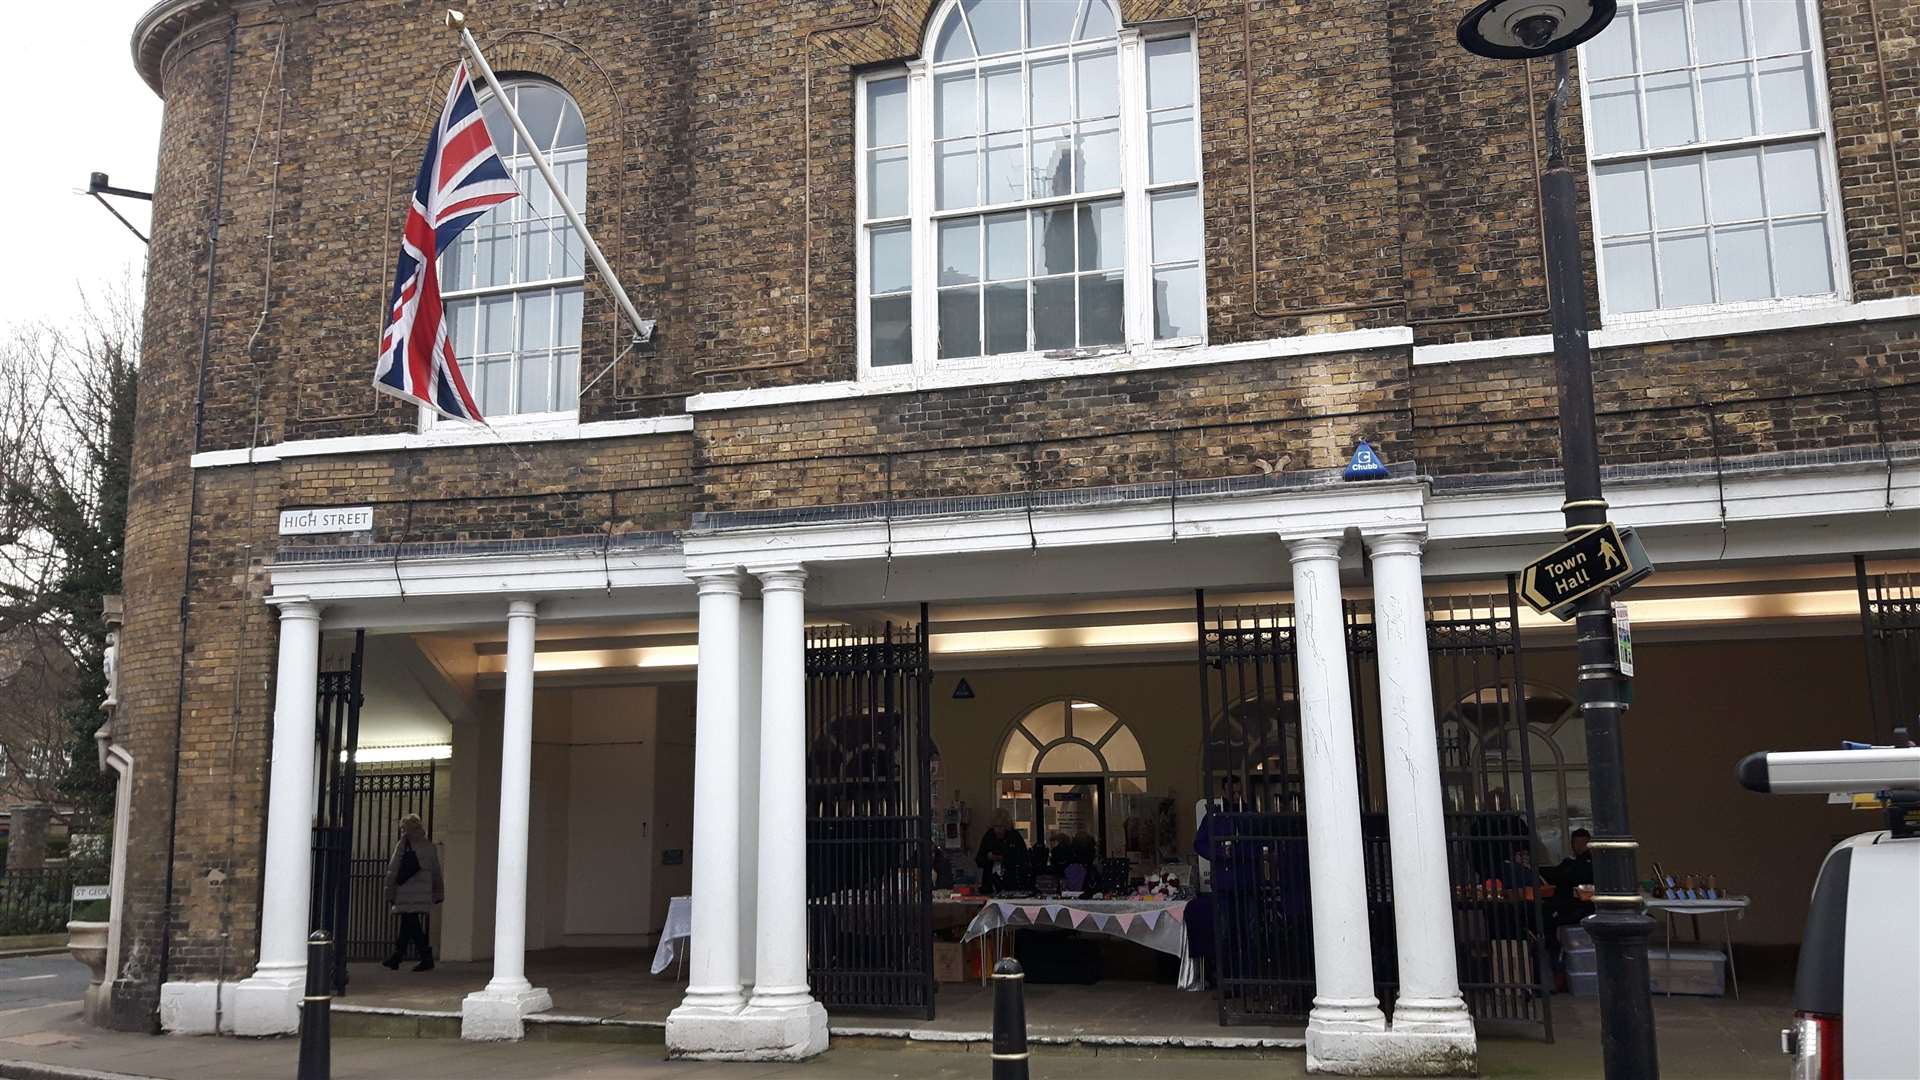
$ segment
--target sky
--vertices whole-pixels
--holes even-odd
[[[16,2],[8,6],[8,33],[0,36],[0,99],[10,104],[1,124],[0,206],[8,207],[7,258],[0,260],[0,333],[12,325],[44,319],[58,323],[73,320],[82,308],[78,289],[99,290],[126,277],[137,278],[145,262],[146,247],[84,191],[90,172],[107,172],[115,186],[149,191],[153,185],[162,103],[134,71],[129,44],[133,24],[156,0],[73,0],[67,3]],[[148,205],[136,200],[110,199],[143,233],[148,229]]]

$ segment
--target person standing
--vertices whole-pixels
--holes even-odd
[[[400,835],[389,861],[385,882],[385,897],[391,912],[399,916],[399,928],[393,952],[383,963],[388,969],[397,970],[411,947],[416,947],[419,960],[412,970],[416,972],[431,971],[435,965],[423,918],[444,900],[444,880],[436,847],[428,836],[421,818],[416,814],[407,814],[399,822]]]
[[[988,895],[1022,888],[1026,880],[1027,851],[1023,835],[1015,828],[1010,814],[1003,809],[995,813],[990,827],[983,836],[975,861],[981,872],[982,891]]]

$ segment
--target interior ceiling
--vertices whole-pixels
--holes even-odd
[[[1117,654],[1166,653],[1168,659],[1182,658],[1194,639],[1195,595],[1189,592],[940,604],[929,606],[933,652],[940,655],[993,657],[1074,655],[1085,663],[1089,651]],[[1810,632],[1831,632],[1833,622],[1857,618],[1857,595],[1851,562],[1826,562],[1717,567],[1657,573],[1627,593],[1635,628],[1741,633],[1803,626]],[[540,671],[691,667],[696,658],[697,622],[691,618],[540,624],[537,646]],[[1429,584],[1428,605],[1437,611],[1506,607],[1508,582],[1490,579]],[[473,654],[481,677],[504,671],[504,629],[430,635],[438,644]],[[850,623],[862,626],[913,624],[920,617],[917,604],[808,612],[810,624]],[[1207,593],[1207,606],[1250,606],[1288,602],[1288,591]],[[1520,606],[1522,627],[1550,639],[1571,633],[1568,625]],[[1876,561],[1876,573],[1920,573],[1920,560]],[[1354,581],[1345,590],[1351,600],[1370,595],[1366,581]]]

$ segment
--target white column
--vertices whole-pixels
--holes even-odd
[[[698,595],[698,668],[697,672],[693,835],[691,852],[692,936],[689,945],[689,986],[682,1004],[668,1018],[669,1047],[697,1049],[706,1044],[699,1029],[708,1018],[734,1015],[745,1002],[739,956],[741,948],[738,882],[741,819],[739,815],[740,747],[739,667],[741,586],[736,570],[694,574]]]
[[[316,803],[315,776],[317,685],[320,645],[320,607],[300,598],[279,604],[279,642],[258,964],[253,974],[234,989],[232,1025],[236,1034],[260,1036],[297,1031],[300,1000],[304,993],[306,938],[308,934],[313,822]]]
[[[1374,596],[1374,622],[1378,651],[1383,756],[1387,791],[1399,981],[1392,1026],[1395,1032],[1459,1035],[1469,1056],[1474,1050],[1474,1028],[1460,992],[1453,932],[1451,893],[1421,573],[1422,529],[1370,537]]]
[[[462,1038],[473,1040],[519,1039],[523,1034],[523,1017],[553,1007],[547,990],[533,987],[524,975],[528,860],[528,821],[531,785],[536,606],[532,600],[513,599],[508,609],[506,669],[502,711],[502,742],[496,888],[493,977],[484,989],[467,995],[462,1008]]]
[[[1354,1037],[1384,1031],[1385,1021],[1374,993],[1345,629],[1339,577],[1339,535],[1289,538],[1294,596],[1296,645],[1309,842],[1316,991],[1307,1031],[1309,1071],[1355,1056]]]
[[[763,640],[762,604],[758,597],[742,598],[739,627],[739,688],[738,821],[747,826],[738,829],[738,902],[741,981],[749,990],[754,982],[758,893],[760,728],[762,687],[761,680],[761,651]]]
[[[824,1008],[810,997],[807,980],[805,776],[806,750],[804,595],[806,572],[796,564],[752,569],[761,582],[763,643],[761,662],[758,878],[754,988],[746,1011],[757,1022],[769,1025],[766,1057],[801,1059],[826,1050],[828,1022]]]

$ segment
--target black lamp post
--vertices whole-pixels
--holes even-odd
[[[1615,15],[1616,0],[1484,0],[1461,21],[1456,35],[1464,49],[1494,59],[1521,59],[1551,54],[1558,82],[1546,112],[1548,159],[1541,186],[1565,488],[1564,516],[1569,537],[1606,524],[1607,506],[1602,494],[1591,376],[1582,252],[1578,230],[1575,178],[1567,163],[1559,123],[1569,90],[1568,51],[1603,31]],[[1610,596],[1600,589],[1574,604],[1578,654],[1578,697],[1586,729],[1596,837],[1592,840],[1596,913],[1583,921],[1596,945],[1605,1071],[1610,1080],[1649,1080],[1659,1075],[1648,975],[1648,945],[1653,929],[1637,887],[1636,844],[1629,829],[1620,720],[1626,708],[1628,681],[1618,669]]]

